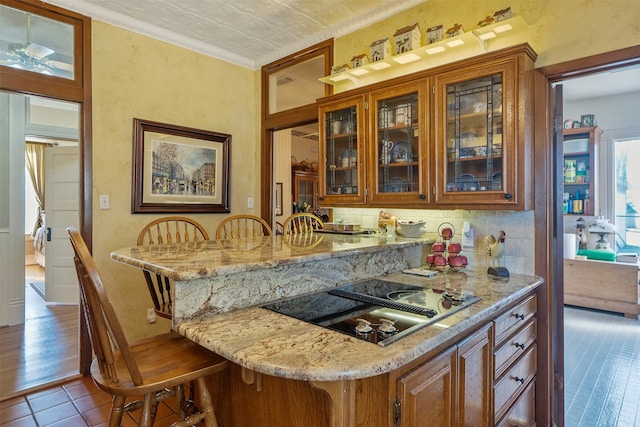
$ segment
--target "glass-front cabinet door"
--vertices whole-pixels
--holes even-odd
[[[425,127],[426,114],[424,110],[427,105],[426,94],[426,83],[407,86],[372,93],[370,99],[370,121],[373,129],[370,154],[371,176],[370,189],[372,204],[388,204],[399,203],[406,204],[427,202],[427,184],[423,178],[427,177]]]
[[[325,160],[320,162],[320,173],[319,204],[327,206],[346,204],[364,204],[366,195],[364,168],[365,156],[364,96],[357,96],[337,102],[325,104],[319,107],[320,131],[320,158]]]
[[[435,78],[436,107],[436,118],[441,124],[436,135],[436,169],[434,173],[436,182],[435,203],[453,205],[470,204],[483,204],[506,205],[515,204],[516,150],[516,123],[518,115],[515,100],[514,64],[507,64],[439,76]]]

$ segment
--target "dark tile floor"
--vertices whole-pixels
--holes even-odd
[[[565,307],[565,427],[629,427],[640,426],[640,321],[613,314],[590,310]]]
[[[62,385],[0,402],[0,427],[91,427],[96,426],[107,427],[111,403],[111,397],[97,388],[89,376]],[[170,398],[160,403],[154,426],[169,426],[177,420],[175,399]],[[137,419],[133,419],[139,414],[139,410],[134,413],[134,417],[127,414],[123,417],[122,427],[137,426]]]

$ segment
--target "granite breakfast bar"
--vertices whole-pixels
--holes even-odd
[[[483,271],[471,270],[459,273],[441,273],[432,278],[402,274],[403,269],[421,265],[429,240],[317,234],[312,245],[304,246],[281,236],[245,241],[212,241],[163,247],[143,247],[122,249],[111,253],[114,260],[169,276],[174,282],[174,327],[179,333],[234,362],[225,377],[212,379],[210,386],[216,397],[218,417],[222,426],[262,425],[335,426],[392,426],[396,417],[398,381],[449,348],[456,348],[477,330],[485,334],[487,343],[499,327],[496,323],[507,310],[523,304],[530,312],[521,322],[529,325],[535,317],[535,291],[542,282],[540,278],[514,275],[507,280],[491,281]],[[386,347],[380,346],[264,309],[259,305],[272,301],[328,289],[345,282],[381,276],[397,282],[428,287],[462,289],[482,297],[480,301],[431,326],[423,328]],[[494,364],[486,352],[498,346],[491,345],[482,347],[481,359],[487,374],[479,376],[493,383]],[[510,401],[491,413],[491,421],[506,417],[503,412],[515,403]],[[489,405],[491,390],[479,390]],[[530,375],[525,384],[529,388],[534,381]],[[401,425],[413,425],[408,421]]]

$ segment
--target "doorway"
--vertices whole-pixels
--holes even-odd
[[[563,114],[547,121],[554,124],[554,133],[561,136],[556,138],[558,145],[547,144],[550,151],[549,160],[550,170],[557,171],[549,176],[553,181],[554,196],[548,206],[554,217],[551,227],[553,236],[553,242],[549,242],[548,247],[553,260],[554,266],[549,275],[549,279],[552,286],[549,292],[550,296],[550,302],[549,312],[554,314],[555,319],[550,330],[554,352],[554,377],[553,398],[554,405],[553,418],[559,426],[565,425],[565,389],[563,380],[564,372],[565,349],[563,340],[564,322],[563,308],[564,294],[563,276],[564,272],[563,263],[563,240],[561,235],[564,230],[564,219],[562,214],[563,174],[562,126],[564,118]],[[629,48],[546,67],[539,68],[540,73],[545,76],[550,87],[562,82],[561,88],[571,82],[578,82],[578,79],[615,70],[620,71],[628,67],[640,64],[640,46]],[[588,116],[592,114],[596,117],[596,122],[604,126],[602,121],[597,118],[606,116],[602,113],[597,113],[593,106],[589,106],[589,111],[583,113]],[[558,105],[563,106],[564,102],[551,96],[549,100],[549,111],[555,111],[554,106]],[[537,242],[545,244],[546,240],[536,238]],[[611,84],[605,84],[603,88],[612,88]],[[568,110],[567,115],[572,115],[577,114]],[[552,95],[554,91],[550,89],[548,95]],[[582,120],[579,114],[578,121]],[[614,79],[612,75],[610,82]]]
[[[11,320],[11,325],[0,329],[2,366],[1,397],[77,375],[79,371],[79,318],[77,281],[72,259],[67,253],[71,250],[67,239],[52,239],[66,226],[79,224],[79,193],[80,169],[78,136],[79,106],[75,103],[48,100],[40,97],[5,93],[6,97],[13,100],[5,111],[9,117],[9,144],[22,160],[8,174],[8,181],[13,193],[22,195],[20,208],[11,209],[8,222],[10,234],[23,237],[11,245],[18,261],[5,266],[6,277],[12,278],[3,283],[3,288],[13,296],[13,306],[17,308]],[[19,204],[17,199],[10,196],[11,204]],[[52,214],[45,220],[47,210]]]

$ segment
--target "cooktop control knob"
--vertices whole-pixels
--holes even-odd
[[[382,318],[380,320],[381,324],[378,329],[381,333],[388,334],[396,333],[397,329],[394,325],[395,323],[396,322],[391,320]]]
[[[358,318],[357,320],[359,325],[355,326],[355,329],[358,334],[366,334],[371,333],[373,329],[370,322],[364,319]]]

